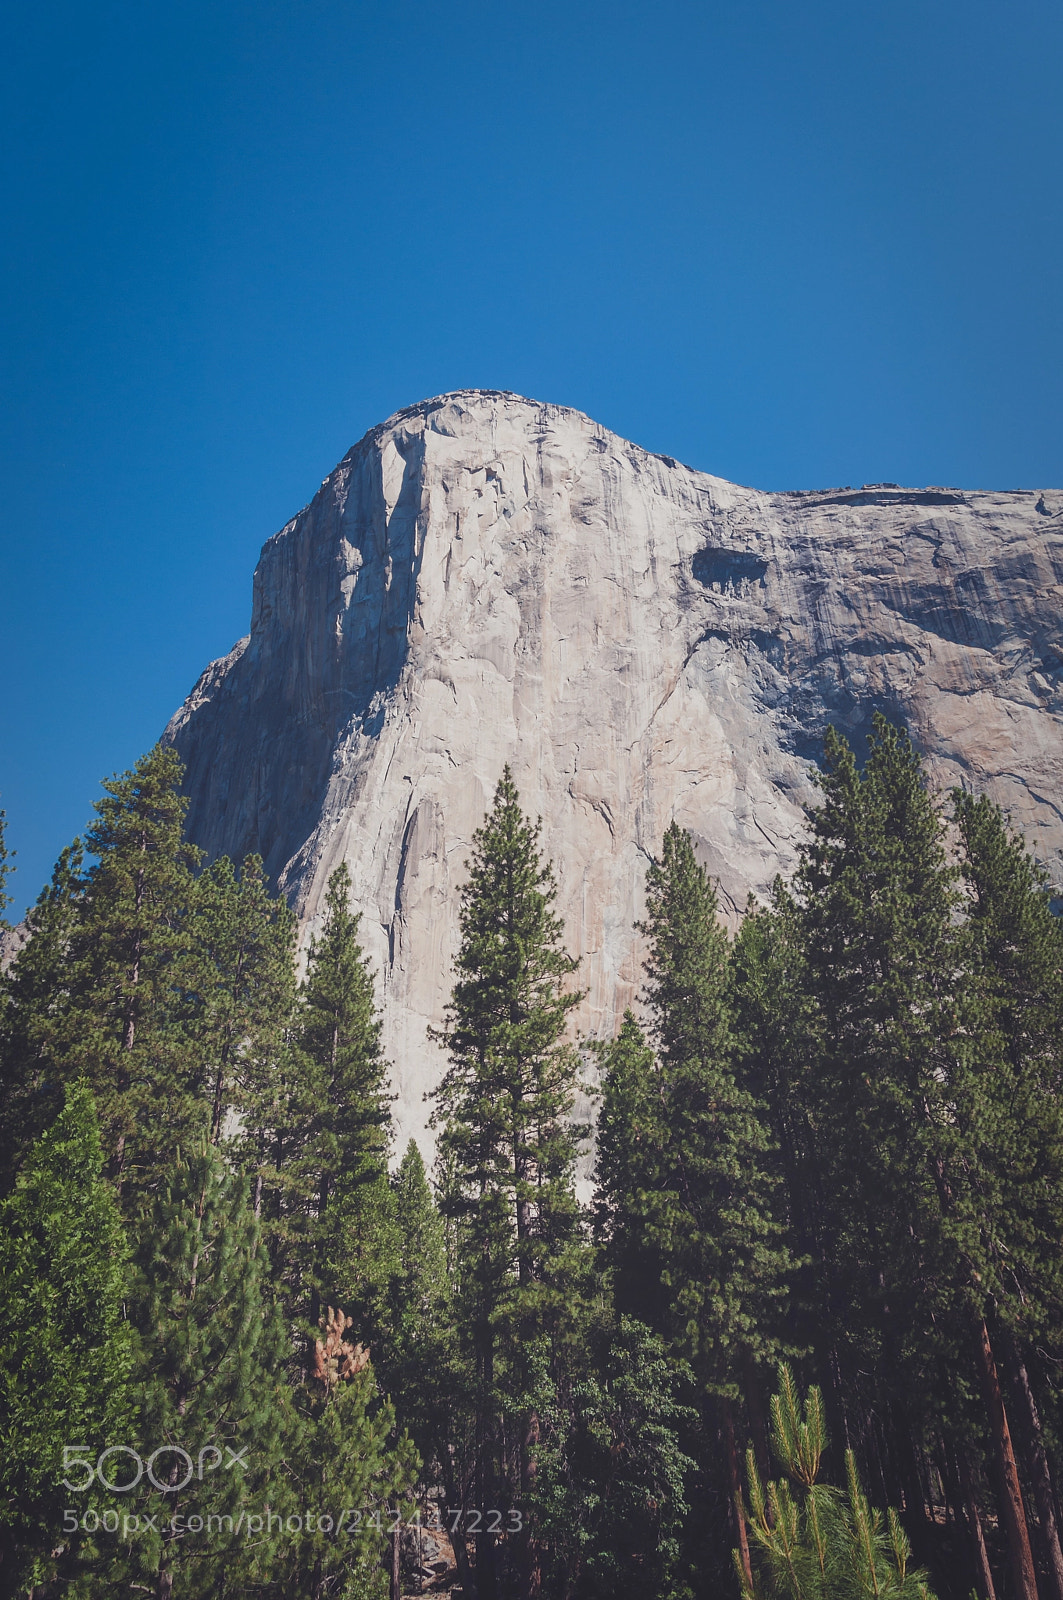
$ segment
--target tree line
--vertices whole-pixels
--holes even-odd
[[[474,843],[459,904],[460,947],[440,1041],[449,1065],[432,1097],[437,1156],[430,1175],[413,1142],[393,1169],[388,1064],[346,867],[331,876],[323,923],[298,976],[294,917],[270,892],[259,860],[205,864],[185,836],[178,758],[159,747],[105,787],[92,828],[61,857],[2,982],[0,1132],[0,1594],[396,1597],[432,1586],[417,1520],[447,1522],[462,1593],[483,1600],[896,1597],[1063,1600],[1057,1489],[1063,1438],[1063,940],[1044,875],[999,807],[966,793],[935,796],[906,733],[877,717],[864,764],[830,731],[796,871],[729,934],[691,836],[672,824],[646,876],[644,992],[609,1043],[574,1037],[579,962],[566,950],[552,871],[507,768]],[[593,1140],[594,1203],[578,1203],[575,1170]],[[578,1091],[594,1084],[595,1128],[576,1121]]]

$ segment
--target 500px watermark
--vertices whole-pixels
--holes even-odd
[[[85,1469],[79,1481],[71,1482],[69,1476],[63,1476],[63,1485],[72,1492],[86,1492],[95,1482],[114,1494],[128,1493],[137,1486],[145,1475],[152,1486],[162,1493],[175,1493],[184,1488],[196,1477],[202,1483],[205,1473],[248,1469],[245,1459],[247,1448],[235,1450],[230,1446],[206,1445],[194,1456],[181,1445],[161,1444],[145,1460],[137,1449],[124,1445],[110,1446],[92,1459],[89,1445],[68,1445],[63,1446],[63,1469],[68,1474],[75,1468]],[[123,1482],[120,1461],[123,1457],[128,1472],[135,1468],[135,1474]],[[156,1464],[161,1459],[168,1461],[164,1477],[156,1474]]]
[[[125,1540],[151,1532],[172,1538],[206,1533],[240,1536],[317,1534],[334,1537],[366,1537],[371,1533],[394,1534],[407,1530],[441,1528],[441,1521],[422,1523],[419,1517],[412,1521],[378,1510],[345,1509],[337,1513],[307,1511],[283,1515],[266,1506],[259,1512],[240,1511],[238,1515],[218,1513],[162,1516],[161,1511],[154,1514],[84,1511],[67,1508],[63,1514],[64,1532],[120,1534]],[[520,1532],[524,1523],[521,1511],[514,1508],[505,1513],[495,1510],[446,1512],[450,1533],[479,1531],[479,1524],[466,1521],[469,1517],[498,1519],[497,1528],[492,1524],[490,1531],[502,1532],[502,1517],[506,1515],[510,1535]]]

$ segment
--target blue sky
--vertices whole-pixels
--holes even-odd
[[[575,406],[637,442],[736,480],[772,489],[889,480],[1004,487],[1063,486],[1063,12],[1058,3],[992,0],[655,0],[655,4],[346,3],[329,0],[187,0],[181,5],[43,3],[6,9],[2,91],[2,516],[0,797],[18,855],[17,909],[35,896],[61,846],[85,824],[100,776],[127,766],[153,741],[204,665],[246,631],[256,554],[362,432],[404,404],[459,386],[499,387]]]

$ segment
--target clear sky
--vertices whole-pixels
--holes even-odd
[[[256,553],[359,436],[398,407],[459,386],[503,388],[578,407],[638,443],[739,481],[776,489],[887,480],[1003,487],[1063,486],[1063,8],[1052,0],[622,0],[442,1],[183,0],[181,5],[41,0],[6,7],[0,81],[3,207],[0,310],[3,403],[0,796],[18,855],[17,910],[34,898],[61,846],[86,823],[99,780],[149,747],[204,665],[246,631]]]

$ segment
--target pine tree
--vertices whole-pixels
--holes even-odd
[[[616,1323],[604,1319],[590,1332],[581,1369],[568,1389],[556,1389],[544,1412],[534,1504],[547,1546],[547,1593],[587,1600],[624,1600],[676,1593],[682,1524],[688,1511],[687,1481],[696,1466],[683,1449],[682,1437],[695,1420],[695,1412],[678,1398],[683,1381],[661,1340],[636,1318],[622,1317]]]
[[[527,822],[508,766],[497,786],[492,809],[476,834],[460,911],[461,942],[455,983],[441,1039],[450,1053],[450,1066],[435,1095],[443,1145],[455,1171],[447,1207],[459,1217],[459,1276],[462,1310],[472,1334],[476,1360],[478,1501],[484,1511],[500,1504],[499,1407],[508,1405],[521,1439],[521,1489],[527,1499],[536,1468],[537,1417],[532,1355],[558,1336],[581,1247],[572,1173],[577,1143],[570,1121],[577,1078],[576,1056],[562,1041],[569,1015],[582,996],[563,987],[578,965],[563,948],[563,925],[552,909],[556,894],[552,868],[539,858],[540,825]],[[492,1600],[495,1588],[494,1536],[486,1530],[477,1537],[477,1581],[482,1600]],[[534,1530],[524,1542],[522,1583],[525,1594],[537,1593],[540,1578]]]
[[[65,1075],[58,1056],[57,1035],[68,1005],[69,953],[83,888],[81,844],[77,841],[62,852],[50,881],[27,916],[28,937],[2,981],[5,1001],[0,1032],[0,1194],[10,1189],[22,1158],[63,1107]]]
[[[889,1508],[886,1518],[871,1508],[861,1485],[852,1451],[845,1451],[846,1492],[817,1482],[826,1442],[822,1396],[816,1387],[810,1390],[802,1409],[790,1369],[783,1365],[779,1369],[779,1392],[771,1399],[773,1446],[787,1478],[763,1483],[752,1450],[746,1455],[752,1528],[759,1580],[755,1585],[736,1551],[735,1562],[744,1600],[767,1594],[777,1600],[932,1600],[925,1572],[911,1567],[911,1549],[896,1510]]]
[[[820,1284],[820,1299],[836,1321],[823,1334],[829,1346],[851,1352],[846,1367],[891,1373],[894,1389],[912,1391],[927,1358],[909,1348],[915,1325],[902,1320],[916,1284],[919,1314],[944,1314],[949,1269],[936,1167],[945,1160],[949,1124],[943,1108],[958,1065],[948,1042],[957,1037],[956,873],[946,858],[941,814],[926,790],[920,764],[907,736],[878,717],[862,774],[847,743],[829,730],[821,785],[824,803],[810,815],[811,838],[804,848],[795,886],[806,981],[815,1011],[816,1070],[806,1082],[806,1112],[819,1132],[814,1160],[829,1202],[823,1224],[829,1235],[827,1280]]]
[[[240,1571],[248,1582],[267,1573],[276,1542],[249,1541],[239,1528],[239,1515],[259,1513],[266,1502],[286,1510],[282,1463],[292,1438],[292,1416],[285,1377],[286,1339],[268,1280],[268,1260],[249,1201],[248,1179],[229,1170],[204,1133],[200,1147],[171,1163],[172,1181],[155,1199],[138,1245],[131,1317],[139,1339],[138,1380],[143,1459],[153,1460],[154,1486],[149,1473],[127,1500],[131,1512],[157,1517],[158,1529],[140,1534],[110,1575],[111,1581],[142,1582],[138,1574],[150,1573],[160,1600],[172,1593],[213,1597],[222,1574]],[[198,1530],[187,1528],[191,1518],[202,1518]]]
[[[666,832],[661,858],[647,873],[647,914],[641,930],[649,937],[646,997],[658,1057],[651,1066],[630,1021],[625,1023],[605,1086],[605,1144],[599,1160],[600,1201],[610,1215],[611,1255],[636,1274],[646,1301],[629,1307],[668,1339],[672,1352],[692,1363],[703,1400],[718,1418],[736,1529],[745,1538],[735,1430],[735,1406],[745,1395],[755,1424],[758,1416],[759,1370],[782,1350],[782,1317],[792,1266],[775,1212],[777,1190],[763,1106],[735,1081],[729,941],[718,917],[716,893],[696,859],[690,836],[673,823]]]
[[[993,1445],[1016,1594],[1023,1600],[1036,1595],[1032,1554],[996,1351],[990,1338],[987,1234],[1001,1221],[990,1168],[980,1157],[988,1103],[977,1059],[977,1012],[968,982],[957,868],[948,859],[941,806],[928,792],[919,758],[906,735],[877,715],[863,773],[845,742],[831,731],[826,742],[821,804],[813,813],[795,887],[809,992],[817,1015],[818,1055],[808,1090],[824,1197],[830,1278],[821,1297],[831,1319],[822,1342],[844,1358],[839,1387],[849,1408],[891,1418],[889,1457],[906,1490],[910,1516],[920,1524],[924,1502],[917,1453],[946,1406],[961,1410],[966,1378],[960,1365],[973,1359],[980,1378]]]
[[[169,1166],[174,1145],[201,1130],[205,1116],[194,1053],[189,1050],[189,922],[199,853],[182,839],[187,800],[178,793],[182,767],[173,750],[156,745],[130,772],[104,782],[105,797],[96,803],[97,819],[84,838],[91,857],[68,949],[67,1004],[61,1025],[55,1030],[55,1059],[62,1075],[83,1069],[96,1097],[110,1170],[129,1210],[136,1207],[139,1195],[156,1185]]]
[[[374,1344],[385,1332],[388,1282],[395,1267],[397,1245],[387,1163],[390,1135],[390,1101],[371,971],[357,938],[360,916],[350,910],[351,879],[344,863],[330,877],[321,936],[311,943],[305,980],[301,988],[287,1063],[288,1095],[274,1130],[276,1190],[264,1214],[272,1220],[276,1263],[284,1279],[291,1314],[303,1323],[304,1337],[312,1337],[324,1303],[342,1306],[356,1316],[359,1336]]]
[[[417,1144],[412,1138],[392,1179],[398,1247],[398,1269],[391,1283],[390,1336],[382,1359],[374,1362],[386,1390],[396,1398],[402,1419],[424,1464],[425,1481],[441,1485],[447,1506],[463,1506],[463,1469],[467,1466],[469,1422],[472,1413],[470,1374],[454,1322],[454,1294],[448,1268],[445,1224],[436,1203]],[[470,1581],[462,1544],[457,1541],[463,1583]]]
[[[0,1205],[0,1591],[13,1594],[20,1579],[27,1587],[50,1576],[49,1554],[63,1543],[63,1510],[75,1500],[79,1515],[100,1504],[92,1491],[71,1494],[62,1484],[65,1477],[85,1485],[85,1472],[105,1448],[126,1444],[132,1409],[129,1382],[132,1359],[129,1330],[122,1317],[128,1251],[112,1190],[101,1176],[103,1157],[94,1104],[82,1081],[68,1087],[65,1108],[29,1151],[13,1191]],[[80,1462],[72,1466],[69,1445]]]
[[[662,1259],[659,1248],[650,1240],[645,1224],[652,1197],[666,1183],[670,1164],[668,1154],[667,1093],[659,1062],[630,1009],[626,1010],[617,1038],[598,1049],[601,1078],[601,1104],[597,1126],[594,1221],[596,1241],[610,1276],[612,1297],[619,1312],[648,1320],[657,1317],[660,1309]]]
[[[432,1195],[423,1160],[415,1140],[411,1139],[392,1180],[399,1247],[399,1271],[393,1283],[394,1309],[392,1319],[394,1342],[399,1349],[416,1350],[432,1333],[451,1297],[443,1223]]]
[[[367,1350],[354,1339],[353,1325],[342,1310],[326,1307],[313,1345],[313,1362],[295,1397],[300,1421],[296,1445],[288,1460],[294,1506],[298,1507],[302,1537],[283,1548],[274,1575],[278,1592],[288,1600],[325,1600],[325,1596],[342,1595],[345,1600],[383,1600],[388,1591],[382,1564],[389,1531],[408,1516],[419,1464],[416,1451],[407,1437],[396,1438],[395,1415],[390,1403],[381,1400]]]
[[[190,921],[192,979],[195,1009],[189,1029],[189,1046],[198,1059],[203,1092],[210,1101],[210,1141],[217,1144],[227,1132],[227,1118],[245,1118],[258,1108],[264,1087],[271,1084],[282,1052],[295,998],[294,949],[296,921],[284,901],[270,896],[260,856],[249,856],[238,874],[228,858],[220,858],[203,872],[196,883]]]
[[[953,791],[954,815],[961,841],[961,870],[971,899],[965,934],[975,996],[969,1027],[978,1044],[974,1076],[978,1114],[970,1118],[968,1171],[977,1163],[979,1208],[991,1225],[982,1228],[974,1268],[990,1298],[991,1316],[1010,1382],[1012,1407],[1020,1422],[1018,1441],[1033,1488],[1045,1561],[1056,1600],[1063,1598],[1063,1559],[1054,1488],[1035,1387],[1055,1398],[1045,1378],[1042,1351],[1063,1352],[1063,1269],[1057,1244],[1063,1229],[1063,942],[1059,921],[1051,915],[1048,880],[1000,809],[986,798]]]

